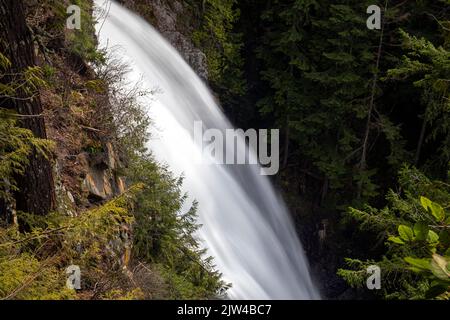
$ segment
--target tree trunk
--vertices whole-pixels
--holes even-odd
[[[289,154],[289,147],[290,131],[289,122],[290,120],[289,113],[287,113],[286,118],[285,140],[284,145],[284,151],[283,168],[286,168],[288,164]]]
[[[35,66],[35,60],[34,45],[31,33],[26,23],[25,17],[23,0],[0,0],[0,46],[2,53],[11,61],[11,68],[6,72],[12,74],[19,74],[24,72],[28,67]],[[54,209],[55,201],[54,184],[52,170],[50,162],[37,152],[33,152],[30,156],[29,160],[30,162],[24,175],[16,178],[17,180],[19,191],[15,193],[16,207],[17,210],[33,214],[44,215]],[[0,99],[0,108],[15,109],[17,113],[27,115],[38,115],[42,113],[42,107],[39,95],[30,100],[24,91],[16,93],[20,99],[14,98],[6,98]],[[25,128],[31,130],[36,137],[42,138],[46,139],[46,132],[43,118],[39,117],[26,117],[20,120],[20,125]],[[11,80],[5,77],[0,80],[7,83]]]
[[[423,144],[425,137],[426,128],[427,124],[427,111],[425,111],[425,113],[421,129],[419,139],[417,145],[415,156],[414,165],[417,167],[419,163],[421,152]]]
[[[375,68],[375,72],[373,78],[371,93],[369,104],[369,108],[367,116],[366,128],[365,130],[362,148],[362,153],[359,168],[361,172],[366,170],[367,166],[367,157],[369,145],[370,128],[372,121],[375,99],[377,85],[378,79],[378,75],[381,58],[382,53],[384,32],[385,24],[383,19],[382,27],[381,29],[378,47],[377,51],[377,55]],[[361,181],[358,184],[357,200],[361,198],[363,185]],[[383,14],[386,14],[388,4],[388,0],[386,2]]]

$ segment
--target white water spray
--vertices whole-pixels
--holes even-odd
[[[203,225],[199,234],[210,254],[214,257],[217,267],[223,274],[225,280],[233,283],[228,296],[234,299],[319,299],[318,294],[311,280],[305,256],[284,203],[276,193],[267,177],[261,176],[257,165],[200,165],[196,160],[201,149],[193,142],[194,121],[202,121],[205,128],[216,128],[222,130],[233,128],[216,103],[206,86],[171,45],[152,27],[144,20],[114,2],[95,0],[96,6],[106,12],[107,16],[100,18],[97,27],[100,45],[109,48],[120,45],[122,58],[133,68],[129,79],[134,80],[142,76],[146,87],[151,89],[157,87],[161,92],[152,103],[150,115],[158,130],[149,145],[156,159],[167,164],[175,174],[183,174],[185,178],[183,187],[192,198],[199,201],[199,222]]]

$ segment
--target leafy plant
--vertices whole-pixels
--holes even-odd
[[[127,263],[120,258],[132,246],[124,237],[124,232],[133,222],[132,209],[136,194],[142,189],[142,185],[136,185],[120,196],[101,206],[83,213],[76,217],[72,217],[54,213],[45,217],[35,216],[22,213],[20,221],[28,226],[28,232],[20,232],[18,226],[14,225],[7,228],[0,228],[0,297],[7,299],[73,299],[78,297],[75,292],[66,288],[66,278],[65,269],[70,265],[78,265],[82,272],[83,291],[90,292],[99,298],[107,297],[110,291],[116,289],[118,279],[126,277],[122,268]],[[132,294],[124,291],[124,295]]]
[[[221,280],[221,274],[215,270],[211,257],[205,257],[205,252],[195,235],[199,227],[196,217],[196,203],[193,203],[191,208],[183,213],[186,196],[181,191],[182,178],[173,178],[171,173],[165,168],[156,163],[150,155],[141,155],[133,157],[127,175],[131,181],[139,181],[145,184],[143,191],[138,197],[137,205],[135,209],[134,248],[133,253],[136,258],[157,265],[168,284],[171,298],[182,299],[202,299],[215,297],[220,289],[228,287]]]
[[[417,242],[420,244],[426,244],[430,253],[432,254],[430,258],[405,257],[404,259],[410,266],[409,268],[415,272],[422,274],[431,281],[431,288],[426,292],[426,297],[433,297],[445,294],[446,298],[450,298],[450,262],[450,214],[446,214],[443,208],[438,204],[425,197],[421,197],[420,200],[423,207],[428,213],[432,215],[435,223],[435,226],[429,226],[422,222],[417,222],[414,226],[414,230],[404,225],[399,225],[399,232],[400,238],[396,237],[390,237],[389,240],[401,245],[406,245],[410,242]],[[434,228],[440,230],[440,236],[430,228]],[[444,256],[438,255],[438,251],[443,253]]]
[[[33,150],[37,150],[42,155],[47,156],[51,153],[54,145],[51,141],[44,139],[36,138],[30,130],[17,126],[17,115],[12,111],[0,108],[0,194],[0,198],[4,199],[8,202],[12,202],[12,192],[17,191],[16,176],[23,174],[25,169],[29,162],[29,156]]]
[[[205,53],[207,59],[208,73],[208,79],[217,93],[226,107],[233,99],[244,94],[246,89],[246,84],[243,75],[243,60],[241,56],[242,42],[242,35],[234,31],[235,24],[237,23],[241,12],[236,8],[237,4],[237,0],[204,0],[202,1],[196,1],[193,10],[199,10],[201,14],[199,26],[195,30],[192,35],[193,42]]]
[[[402,195],[391,191],[388,196],[389,206],[380,210],[368,207],[364,210],[349,209],[349,216],[351,220],[356,219],[360,224],[361,230],[368,230],[375,231],[381,239],[387,239],[385,243],[387,250],[380,261],[363,261],[348,259],[346,264],[353,269],[340,269],[338,273],[352,286],[361,287],[365,284],[366,273],[364,268],[371,264],[379,265],[384,276],[382,291],[385,298],[399,298],[418,299],[429,298],[450,299],[450,293],[450,226],[450,215],[447,211],[450,206],[450,187],[442,182],[429,180],[415,169],[405,167],[400,174],[401,186],[403,190]],[[418,195],[425,193],[428,197]]]
[[[439,155],[438,160],[440,165],[447,165],[450,158],[450,132],[448,128],[450,121],[450,115],[448,111],[450,106],[450,99],[449,86],[450,80],[448,75],[450,70],[450,51],[444,46],[437,46],[425,38],[413,36],[400,29],[400,33],[406,53],[400,61],[397,67],[388,71],[387,75],[387,79],[392,79],[404,81],[407,79],[413,79],[413,86],[420,90],[424,107],[423,115],[421,113],[422,122],[421,137],[417,143],[416,156],[416,162],[420,159],[423,145],[435,141],[440,141],[439,146]]]

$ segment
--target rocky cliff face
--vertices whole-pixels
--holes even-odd
[[[27,21],[36,43],[35,48],[38,65],[42,68],[44,79],[48,85],[41,89],[41,99],[44,111],[46,128],[49,139],[55,141],[54,177],[57,200],[57,209],[61,212],[66,212],[71,215],[78,211],[77,208],[86,208],[95,203],[110,199],[122,193],[125,189],[125,183],[119,174],[122,164],[114,143],[115,137],[107,130],[108,108],[108,94],[90,66],[91,58],[85,48],[96,44],[92,28],[85,28],[85,43],[75,43],[70,30],[61,31],[61,26],[64,26],[65,16],[60,16],[56,8],[30,1],[27,7]],[[71,3],[66,0],[59,4],[63,7]],[[40,14],[30,14],[36,11]]]
[[[187,6],[181,2],[176,0],[166,1],[168,0],[122,0],[120,2],[133,11],[140,14],[146,19],[177,49],[187,62],[202,79],[208,81],[208,75],[206,55],[198,48],[194,44],[190,36],[193,30],[191,22],[195,17],[195,13]]]
[[[81,153],[77,156],[77,161],[81,164],[84,169],[85,177],[82,184],[82,190],[88,195],[88,199],[97,200],[105,200],[110,198],[115,195],[122,194],[125,190],[125,184],[123,180],[117,173],[120,167],[120,162],[116,153],[111,143],[108,142],[104,145],[106,150],[93,156],[85,152]]]
[[[35,39],[38,64],[45,69],[46,79],[51,85],[41,90],[41,97],[46,117],[46,125],[49,139],[56,142],[54,173],[58,208],[61,212],[76,213],[78,208],[86,208],[97,202],[103,202],[125,191],[125,181],[119,174],[122,164],[114,143],[114,137],[110,137],[103,129],[106,108],[99,110],[97,106],[107,103],[107,97],[91,85],[97,81],[95,74],[89,66],[88,58],[73,52],[70,30],[59,32],[53,25],[63,25],[61,18],[52,10],[45,10],[45,5],[40,5],[36,2],[30,2],[28,12],[39,11],[39,15],[28,15],[27,21],[31,28]],[[207,62],[205,54],[195,46],[191,38],[193,30],[192,23],[196,18],[190,7],[181,1],[175,0],[122,0],[121,3],[144,17],[179,51],[186,61],[203,80],[208,80]],[[70,3],[65,0],[61,5],[63,9]]]

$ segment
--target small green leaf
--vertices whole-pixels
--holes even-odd
[[[426,240],[428,232],[428,227],[425,223],[421,222],[417,222],[414,226],[414,234],[417,239],[418,240],[422,241]]]
[[[399,244],[405,244],[405,242],[398,237],[396,237],[392,236],[388,238],[388,242],[389,241]]]
[[[398,232],[400,236],[401,239],[408,242],[408,241],[412,241],[414,238],[413,230],[409,227],[404,225],[400,225],[398,228]]]
[[[437,243],[439,240],[439,235],[435,232],[431,230],[429,230],[428,233],[427,237],[427,241],[430,243]]]
[[[433,215],[437,221],[443,221],[445,218],[445,213],[443,208],[438,204],[425,197],[420,197],[420,201],[423,207]]]
[[[417,270],[422,271],[429,271],[431,267],[429,259],[423,259],[408,257],[407,257],[403,259]]]
[[[423,196],[422,197],[421,195],[420,200],[422,207],[426,209],[427,211],[428,209],[429,208],[431,204],[431,200]]]

